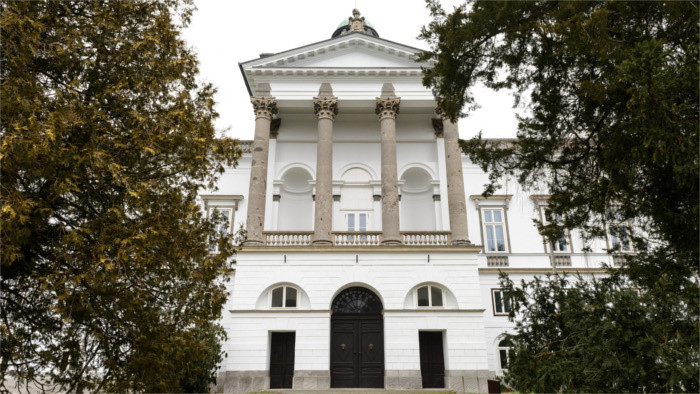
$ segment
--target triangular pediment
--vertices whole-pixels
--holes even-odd
[[[342,36],[249,61],[241,64],[242,68],[247,69],[307,68],[326,68],[330,69],[345,68],[359,69],[396,68],[417,68],[430,65],[426,63],[417,63],[414,56],[422,50],[379,38],[359,33],[353,33]]]

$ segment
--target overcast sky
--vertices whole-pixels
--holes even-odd
[[[228,0],[194,0],[197,7],[190,25],[185,32],[185,38],[197,51],[200,64],[200,73],[203,80],[211,83],[219,89],[215,98],[220,116],[216,124],[220,130],[229,129],[227,135],[242,139],[253,139],[254,118],[248,94],[237,63],[257,58],[263,52],[279,52],[330,38],[337,25],[349,16],[355,6],[383,38],[418,48],[427,48],[424,42],[417,39],[421,27],[431,19],[423,0],[298,0],[294,1],[284,0],[233,1]],[[512,106],[512,97],[506,92],[495,92],[482,88],[474,91],[481,108],[459,123],[461,138],[468,138],[481,130],[486,137],[514,137],[516,125],[515,112]],[[442,0],[443,5],[450,9],[460,2],[455,0]]]

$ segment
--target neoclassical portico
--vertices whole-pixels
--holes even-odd
[[[313,231],[308,238],[308,243],[319,246],[329,246],[334,244],[333,233],[333,183],[333,127],[338,111],[338,97],[334,96],[331,83],[322,83],[316,96],[312,98],[314,116],[317,120],[315,189]],[[400,199],[397,169],[397,137],[396,120],[400,110],[401,98],[396,95],[394,87],[391,83],[384,83],[375,103],[375,109],[379,122],[378,132],[380,141],[381,195],[374,196],[381,201],[381,245],[401,245],[403,241],[400,225]],[[278,110],[276,99],[272,97],[269,84],[261,84],[256,87],[256,94],[251,98],[255,116],[255,139],[253,144],[247,222],[248,237],[245,245],[264,245],[265,202],[267,198],[268,155],[271,123]],[[452,245],[470,245],[467,226],[465,190],[462,169],[461,152],[458,141],[459,136],[457,125],[440,115],[439,107],[436,111],[438,118],[433,119],[433,127],[438,127],[444,144],[448,211]],[[280,196],[275,194],[273,203],[279,201]],[[307,242],[301,239],[300,244]]]

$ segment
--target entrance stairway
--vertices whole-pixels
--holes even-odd
[[[452,390],[438,389],[406,390],[369,389],[357,388],[359,389],[339,389],[317,390],[291,389],[273,389],[251,394],[321,394],[325,393],[334,394],[455,394],[456,392]]]

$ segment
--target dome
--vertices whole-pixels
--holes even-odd
[[[363,17],[360,17],[360,11],[354,8],[353,12],[353,16],[343,19],[338,25],[332,35],[332,38],[348,33],[352,31],[356,31],[365,34],[371,35],[375,37],[379,37],[378,33],[373,27],[371,23]],[[362,30],[358,26],[353,30],[351,23],[353,21],[357,21]]]

